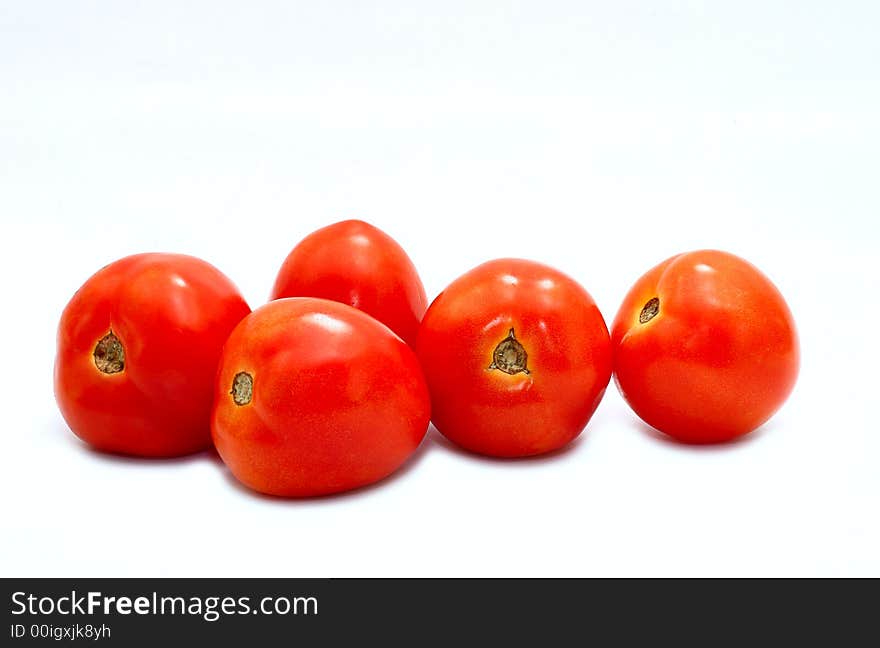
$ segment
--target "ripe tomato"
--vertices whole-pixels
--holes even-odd
[[[791,393],[798,372],[799,350],[793,318],[780,292],[757,268],[740,258],[726,252],[704,250],[674,256],[645,273],[628,292],[611,329],[615,353],[615,380],[625,400],[646,423],[685,443],[707,443],[728,441],[756,429],[773,415]]]
[[[434,300],[423,319],[416,348],[430,388],[434,424],[448,439],[474,452],[501,457],[517,457],[549,452],[570,442],[583,430],[599,403],[610,379],[612,362],[608,329],[593,299],[578,283],[556,270],[536,262],[514,259],[503,259],[486,262],[457,279]]]
[[[64,310],[59,324],[55,370],[55,393],[61,412],[73,432],[95,448],[110,452],[153,457],[170,457],[194,452],[210,446],[209,420],[213,380],[223,342],[234,327],[250,310],[232,282],[216,268],[197,258],[174,254],[140,254],[120,259],[97,272],[78,290]]]
[[[307,236],[289,253],[278,273],[270,299],[299,296],[323,298],[347,304],[365,312],[382,322],[409,344],[414,344],[419,324],[427,306],[425,289],[412,262],[401,247],[389,236],[379,229],[359,220],[347,220],[320,229]]]
[[[321,495],[352,489],[379,480],[397,469],[416,449],[426,432],[430,416],[430,399],[415,353],[384,325],[352,307],[323,299],[289,298],[271,302],[246,317],[233,332],[223,350],[215,388],[212,431],[216,447],[235,477],[252,489],[272,495],[297,497]]]

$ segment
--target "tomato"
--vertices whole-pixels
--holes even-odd
[[[197,258],[174,254],[140,254],[120,259],[97,272],[79,289],[63,311],[58,330],[55,369],[55,395],[61,411],[72,432],[97,449],[110,452],[151,457],[172,457],[210,448],[209,416],[211,408],[213,380],[223,342],[235,326],[250,310],[232,282],[216,268]]]
[[[389,236],[377,228],[359,220],[347,220],[320,229],[305,237],[287,256],[277,276],[270,299],[299,296],[324,298],[350,305],[369,314],[390,328],[409,344],[414,343],[420,321],[427,307],[425,290],[413,263],[400,246]]]
[[[236,478],[254,490],[271,495],[297,497],[321,495],[348,490],[374,482],[392,473],[413,453],[425,435],[430,417],[430,398],[416,356],[404,342],[381,323],[352,307],[320,298],[288,298],[271,302],[253,312],[234,330],[224,348],[216,381],[212,419],[212,435],[221,457]]]
[[[794,387],[799,367],[799,348],[793,317],[780,292],[757,268],[741,258],[723,251],[705,250],[675,255],[647,272],[631,287],[611,327],[615,358],[615,380],[625,400],[647,424],[685,443],[708,443],[728,441],[757,429],[779,409]]]
[[[438,430],[453,442],[473,452],[500,457],[517,457],[545,453],[568,444],[582,431],[598,405],[610,380],[612,364],[609,334],[601,314],[590,295],[577,282],[553,268],[529,260],[501,259],[482,264],[454,281],[434,300],[423,319],[417,342],[417,352],[427,378],[432,399],[433,421]]]

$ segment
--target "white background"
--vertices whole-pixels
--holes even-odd
[[[873,3],[445,2],[242,3],[4,2],[0,11],[0,215],[2,219],[3,353],[0,459],[0,575],[331,576],[880,575],[880,433],[877,421],[878,221],[880,217],[880,5]],[[246,492],[210,453],[168,462],[96,455],[69,433],[54,404],[51,378],[57,317],[76,288],[105,262],[139,251],[176,251],[202,256],[234,278],[254,308],[265,301],[281,261],[297,240],[317,227],[351,216],[366,219],[393,235],[415,260],[431,298],[458,274],[491,257],[522,256],[553,264],[585,284],[610,322],[627,288],[646,268],[679,251],[712,246],[741,254],[762,268],[784,292],[799,324],[804,359],[793,398],[769,424],[740,443],[707,449],[676,445],[652,434],[629,412],[613,385],[580,440],[556,456],[516,462],[481,459],[456,450],[432,430],[417,454],[394,478],[352,494],[311,501],[275,501]]]

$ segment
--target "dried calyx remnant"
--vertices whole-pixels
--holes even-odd
[[[239,372],[234,377],[230,394],[232,395],[234,403],[239,406],[245,405],[251,402],[253,393],[253,379],[251,375],[246,372]]]
[[[95,364],[99,371],[106,374],[115,374],[123,371],[125,367],[125,357],[124,348],[120,340],[111,331],[106,335],[100,339],[96,345],[93,354]]]
[[[507,337],[500,342],[495,348],[493,352],[493,360],[488,369],[491,370],[498,370],[510,375],[514,375],[521,372],[528,374],[530,373],[527,367],[527,361],[528,355],[525,349],[520,342],[516,339],[513,328],[511,328]]]
[[[660,303],[658,297],[653,297],[645,304],[639,315],[639,322],[643,324],[649,321],[659,313]]]

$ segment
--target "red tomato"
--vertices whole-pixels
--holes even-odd
[[[502,259],[484,263],[453,282],[430,306],[421,325],[416,348],[430,388],[434,426],[450,440],[474,452],[501,457],[518,457],[548,452],[570,443],[583,429],[599,404],[611,375],[611,351],[608,331],[600,312],[590,295],[575,281],[554,269],[535,262],[515,259]]]
[[[243,320],[231,335],[224,348],[217,377],[212,422],[213,437],[219,453],[236,478],[254,490],[273,495],[296,497],[321,495],[352,489],[377,481],[394,471],[413,453],[426,433],[430,415],[430,399],[415,353],[384,325],[352,307],[327,300],[310,298],[290,298],[270,302]]]
[[[320,229],[305,237],[287,256],[277,276],[271,296],[272,300],[287,297],[319,297],[347,304],[365,312],[382,322],[409,344],[414,344],[419,324],[427,306],[425,289],[412,262],[401,247],[389,236],[377,228],[359,220],[347,220]]]
[[[63,311],[58,331],[55,371],[55,395],[63,416],[74,433],[97,449],[110,452],[153,457],[172,457],[210,448],[209,420],[213,380],[222,346],[231,330],[250,310],[232,282],[216,268],[198,258],[173,254],[141,254],[120,259],[97,272],[76,293]]]
[[[725,442],[754,430],[771,417],[788,397],[796,381],[799,363],[798,343],[793,318],[780,292],[757,268],[740,258],[726,252],[704,250],[674,256],[649,271],[629,290],[612,326],[612,339],[615,351],[615,379],[625,400],[646,423],[681,441],[691,443]]]

